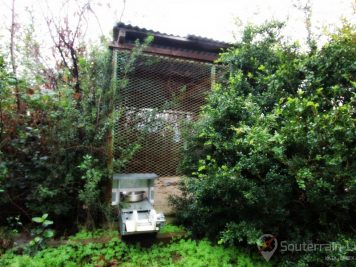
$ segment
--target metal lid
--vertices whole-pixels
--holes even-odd
[[[146,179],[155,179],[159,177],[157,174],[153,173],[129,173],[125,174],[114,174],[113,177],[114,180],[129,180]]]

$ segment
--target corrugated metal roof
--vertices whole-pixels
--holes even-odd
[[[136,26],[130,24],[118,23],[114,28],[114,41],[111,47],[121,49],[127,49],[131,50],[137,40],[141,42],[144,41],[148,34],[154,37],[152,42],[149,47],[145,49],[145,52],[154,54],[195,60],[207,62],[211,62],[215,61],[223,50],[232,46],[231,44],[195,35],[188,35],[184,37],[176,35],[164,33]]]
[[[116,25],[117,28],[121,28],[130,29],[142,32],[146,32],[148,34],[155,34],[168,36],[176,38],[179,38],[200,41],[213,43],[218,44],[224,47],[232,45],[226,42],[220,41],[213,39],[196,35],[190,34],[186,36],[175,35],[173,34],[165,33],[142,27],[134,26],[136,25],[126,24],[121,22]]]

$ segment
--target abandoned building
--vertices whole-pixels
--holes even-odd
[[[207,92],[211,89],[214,83],[224,72],[223,68],[214,63],[222,49],[228,48],[229,44],[197,36],[180,37],[119,23],[114,28],[114,41],[112,45],[114,61],[114,69],[117,79],[126,80],[126,84],[119,88],[119,100],[116,104],[116,108],[120,113],[119,122],[115,125],[113,139],[114,157],[119,157],[124,153],[128,153],[135,144],[140,147],[133,155],[122,171],[126,173],[154,173],[159,175],[157,192],[155,192],[155,205],[162,205],[161,209],[165,210],[166,195],[160,198],[159,193],[166,194],[158,187],[176,183],[179,172],[180,153],[183,143],[182,130],[189,121],[196,120],[200,109],[205,101]],[[153,40],[144,50],[135,57],[132,52],[137,48],[137,41],[142,43],[149,35],[153,36]],[[118,198],[113,181],[113,202]],[[126,67],[131,63],[133,67]]]

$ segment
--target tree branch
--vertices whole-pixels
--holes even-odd
[[[16,100],[17,112],[20,112],[21,103],[20,102],[20,94],[18,86],[17,77],[17,68],[16,64],[15,47],[15,35],[16,31],[15,14],[15,0],[12,0],[11,17],[10,37],[10,55],[12,68],[13,76],[14,76],[16,80],[15,89],[15,94]]]

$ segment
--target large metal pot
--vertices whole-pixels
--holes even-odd
[[[128,192],[122,196],[124,196],[124,201],[131,202],[135,202],[142,201],[144,198],[145,191],[131,191],[133,192]]]

